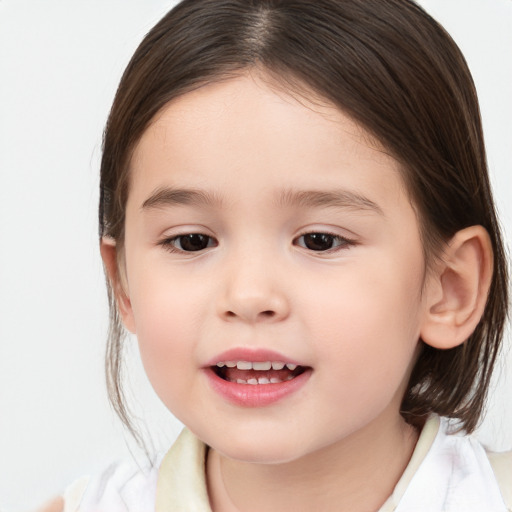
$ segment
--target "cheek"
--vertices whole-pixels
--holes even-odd
[[[336,279],[325,280],[323,286],[317,280],[317,286],[308,289],[318,291],[311,297],[309,317],[310,336],[317,340],[317,355],[324,360],[330,360],[333,367],[332,373],[340,383],[351,383],[346,390],[347,400],[370,400],[381,393],[393,394],[406,377],[418,342],[421,305],[420,297],[421,275],[416,267],[404,268],[403,260],[374,258],[372,265],[368,261],[355,264]]]
[[[193,280],[167,275],[163,272],[156,272],[154,268],[152,273],[142,273],[133,279],[130,287],[132,308],[141,358],[149,378],[158,394],[165,400],[162,394],[169,389],[178,389],[186,385],[186,367],[195,362],[195,349],[199,336],[200,320],[204,315],[204,294],[200,293],[201,288],[194,285]]]

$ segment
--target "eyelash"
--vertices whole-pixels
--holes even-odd
[[[294,244],[298,246],[316,253],[324,253],[328,254],[347,249],[352,246],[356,245],[356,241],[336,234],[323,231],[306,232],[300,235],[293,240]],[[200,233],[186,233],[162,240],[157,244],[163,247],[168,251],[172,253],[199,253],[208,248],[217,246],[218,244],[213,237]],[[329,237],[331,242],[339,245],[325,249],[315,250],[307,247],[306,243],[303,245],[297,242],[305,236],[312,236]],[[207,239],[207,245],[203,248],[196,250],[187,250],[182,247],[176,247],[176,244],[181,241],[180,246],[188,237],[190,242],[192,237],[199,237],[199,239]]]

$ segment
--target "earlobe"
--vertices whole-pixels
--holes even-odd
[[[115,297],[119,313],[125,326],[130,332],[135,333],[135,326],[129,293],[126,279],[123,273],[125,270],[119,256],[115,240],[107,237],[103,237],[100,244],[100,250],[106,273],[113,293]]]
[[[421,332],[422,341],[435,348],[449,349],[462,344],[472,334],[483,315],[492,278],[493,268],[493,252],[488,232],[481,226],[472,226],[456,233],[448,244],[436,271],[429,278],[426,289],[426,310]]]

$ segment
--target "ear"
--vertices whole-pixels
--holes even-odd
[[[449,349],[462,344],[474,331],[484,312],[493,272],[493,252],[488,232],[481,226],[472,226],[456,233],[447,246],[442,259],[435,271],[428,279],[426,289],[426,311],[420,334],[423,341],[434,348]]]
[[[115,240],[108,237],[103,237],[100,243],[100,250],[105,269],[117,304],[118,310],[125,326],[130,332],[135,333],[135,325],[131,302],[129,296],[128,285],[126,277],[126,270],[122,259],[122,255],[118,254],[118,250]]]

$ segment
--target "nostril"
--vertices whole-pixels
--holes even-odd
[[[271,318],[275,316],[276,315],[275,311],[270,310],[266,310],[261,312],[260,312],[258,316],[262,317]],[[231,318],[239,316],[234,312],[229,310],[225,312],[226,316]]]
[[[280,316],[280,312],[274,309],[260,310],[257,308],[249,308],[245,310],[242,308],[238,309],[227,309],[223,311],[222,315],[224,319],[231,321],[237,320],[253,322],[263,321],[264,322],[269,321],[273,321],[277,320]]]

